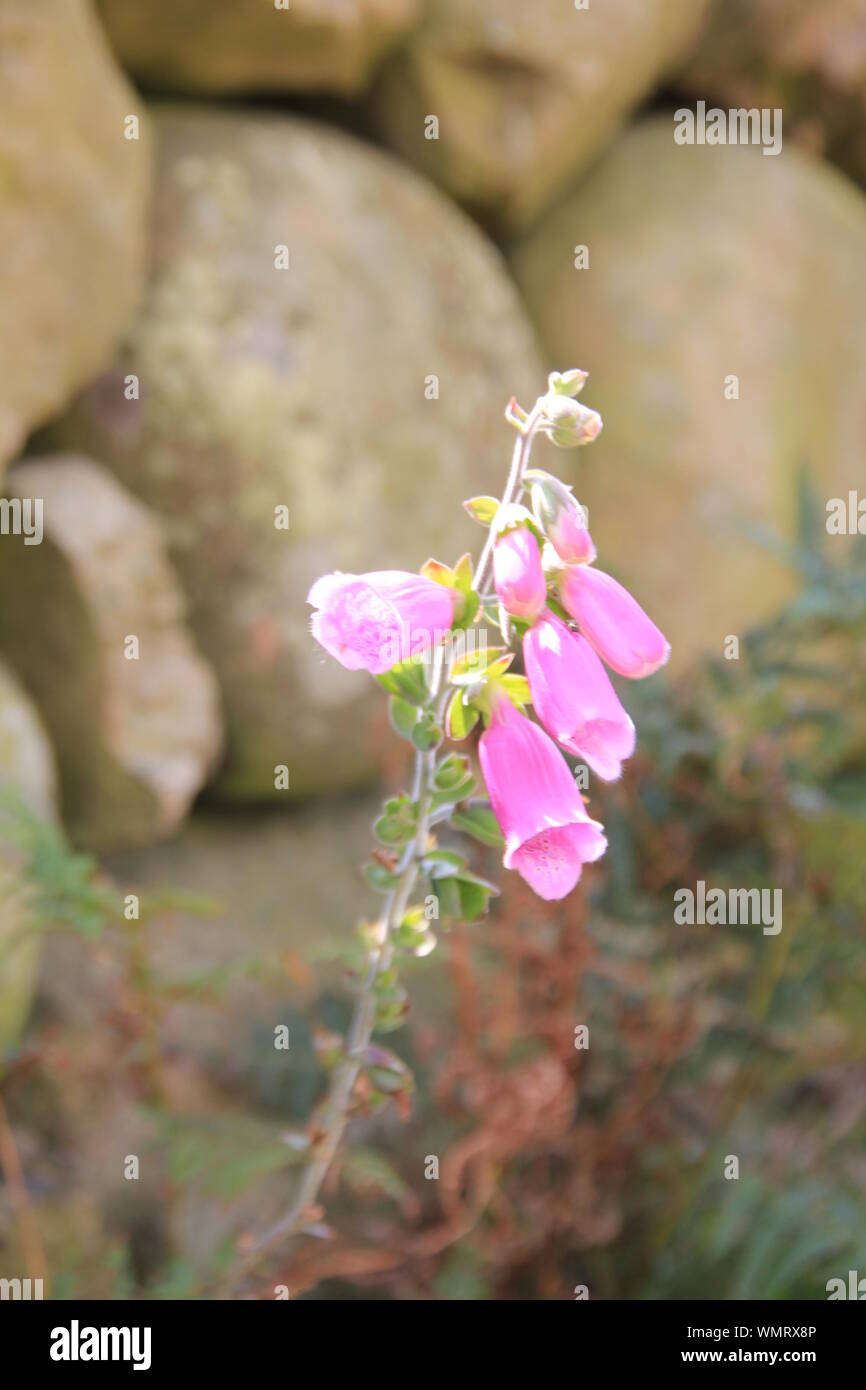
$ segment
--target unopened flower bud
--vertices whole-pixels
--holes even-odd
[[[591,562],[597,554],[587,526],[586,513],[569,488],[557,478],[540,470],[532,470],[525,475],[531,486],[532,507],[536,518],[561,560],[569,564]]]
[[[602,429],[602,420],[599,414],[569,397],[553,393],[545,398],[543,427],[553,442],[561,447],[573,447],[590,442],[595,439]]]
[[[542,570],[538,543],[530,528],[521,526],[509,531],[496,542],[493,554],[493,573],[496,592],[506,611],[513,616],[533,620],[544,609],[547,595],[545,578]]]
[[[588,378],[588,373],[579,369],[572,369],[562,373],[554,371],[548,377],[549,390],[553,393],[570,397],[578,396]]]

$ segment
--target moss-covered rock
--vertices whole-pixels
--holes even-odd
[[[605,0],[579,9],[568,0],[498,0],[494,7],[457,0],[430,0],[421,26],[386,68],[374,98],[377,120],[387,140],[468,206],[511,227],[525,226],[602,150],[627,117],[680,58],[694,38],[708,5],[705,0]],[[438,119],[436,136],[430,118]]]
[[[417,569],[432,552],[451,562],[481,537],[459,508],[464,496],[502,487],[512,443],[502,410],[512,392],[534,397],[544,380],[530,328],[496,251],[432,188],[387,158],[341,135],[295,119],[169,108],[155,117],[160,151],[152,285],[118,370],[87,391],[55,433],[105,460],[160,516],[191,602],[192,626],[220,678],[229,724],[229,757],[219,788],[235,798],[285,798],[275,787],[275,766],[289,767],[290,796],[350,785],[368,779],[377,762],[373,736],[383,704],[369,677],[344,670],[317,649],[309,633],[308,588],[326,570]],[[140,378],[140,400],[126,400],[124,375]]]
[[[144,6],[137,0],[97,0],[100,17],[121,62],[147,87],[178,92],[211,93],[299,90],[321,90],[352,94],[363,87],[382,55],[415,20],[419,0],[341,0],[337,5],[316,0],[292,0],[279,6],[272,0],[151,0]]]
[[[139,100],[117,68],[85,0],[46,0],[37,6],[26,0],[5,0],[0,9],[0,301],[0,470],[18,452],[28,432],[64,405],[69,396],[105,365],[137,299],[143,270],[146,197],[150,149],[146,120]],[[125,138],[135,127],[125,124],[127,115],[139,118],[138,139]]]
[[[39,944],[31,914],[30,892],[22,876],[22,849],[16,833],[22,812],[51,820],[55,813],[55,770],[49,742],[34,708],[4,662],[0,661],[0,1054],[17,1039],[32,999],[38,967]]]
[[[8,496],[42,500],[44,535],[40,545],[28,545],[23,537],[5,536],[0,547],[0,646],[38,706],[58,752],[64,818],[75,841],[89,848],[102,849],[147,841],[169,833],[180,821],[214,763],[220,747],[221,730],[216,681],[185,630],[183,594],[164,552],[156,520],[102,468],[85,457],[27,460],[11,469],[6,484]]]
[[[600,563],[631,583],[673,643],[673,667],[702,650],[720,656],[726,635],[737,635],[772,611],[795,584],[793,569],[755,534],[772,532],[790,542],[796,536],[798,476],[811,473],[820,504],[862,484],[866,407],[861,383],[866,369],[866,284],[860,271],[866,255],[866,201],[842,176],[786,146],[775,158],[745,146],[681,146],[674,143],[672,117],[652,119],[631,131],[596,170],[517,249],[513,265],[543,340],[557,365],[578,364],[593,374],[585,394],[606,419],[602,437],[581,456],[576,490],[588,506]],[[575,270],[573,250],[579,243],[589,249],[589,268]]]

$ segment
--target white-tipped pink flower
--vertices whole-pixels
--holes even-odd
[[[671,649],[667,640],[629,592],[609,575],[591,565],[578,565],[565,571],[559,581],[560,595],[563,605],[597,653],[613,670],[628,678],[640,678],[652,674],[667,661]]]
[[[508,613],[519,618],[532,619],[542,611],[546,602],[546,585],[538,543],[534,534],[528,527],[521,526],[509,531],[496,542],[493,555],[493,577],[497,595]]]
[[[588,816],[581,795],[563,757],[544,731],[516,710],[508,697],[501,692],[494,700],[490,725],[480,738],[479,757],[491,804],[506,841],[504,866],[516,870],[539,896],[549,901],[565,897],[579,881],[583,864],[601,858],[607,846],[602,826]]]
[[[572,631],[556,616],[547,611],[526,633],[523,643],[523,655],[534,710],[543,725],[562,747],[584,760],[602,780],[615,780],[622,774],[622,761],[633,754],[635,743],[635,726],[622,706],[599,658],[586,640]]]
[[[596,550],[581,508],[576,504],[575,508],[563,511],[557,519],[548,529],[547,534],[558,556],[568,564],[592,563],[596,556]]]
[[[561,560],[568,564],[586,563],[595,560],[596,550],[588,529],[585,511],[568,487],[554,476],[539,470],[531,470],[526,476],[530,484],[532,505],[536,519]]]
[[[399,571],[383,571],[359,575],[336,573],[320,577],[310,590],[306,601],[316,609],[311,622],[313,637],[338,661],[349,670],[363,669],[375,675],[382,674],[399,662],[421,654],[443,639],[454,621],[456,591],[417,574]]]

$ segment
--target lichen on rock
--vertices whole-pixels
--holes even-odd
[[[160,147],[151,285],[119,366],[89,389],[54,429],[55,438],[100,457],[158,514],[190,600],[191,625],[220,679],[229,725],[229,755],[217,788],[223,796],[249,800],[286,798],[275,784],[275,767],[289,768],[289,797],[363,783],[375,770],[378,703],[367,681],[324,660],[310,637],[306,593],[320,572],[378,569],[386,552],[396,566],[417,570],[432,552],[453,560],[478,537],[469,519],[453,524],[470,477],[472,490],[498,489],[512,444],[502,415],[508,392],[533,392],[541,375],[532,332],[496,250],[434,189],[387,157],[343,135],[294,118],[171,107],[153,113]],[[126,400],[123,379],[131,371],[140,379],[140,400]],[[276,526],[277,508],[288,508],[289,529]]]

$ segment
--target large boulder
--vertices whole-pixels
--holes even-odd
[[[137,0],[97,0],[100,16],[121,62],[147,87],[177,92],[222,93],[245,91],[322,90],[350,94],[362,89],[382,55],[416,19],[419,0],[342,0],[336,4],[313,0],[291,0],[278,6],[275,0],[151,0],[144,6]]]
[[[430,0],[421,26],[385,69],[374,100],[377,121],[386,139],[465,204],[507,226],[522,227],[535,217],[570,180],[596,157],[627,117],[680,59],[695,37],[707,8],[707,0],[606,0],[579,9],[568,0],[499,0],[495,6],[465,4],[465,0]],[[437,133],[429,118],[438,119]]]
[[[221,728],[216,681],[185,630],[183,594],[164,552],[157,522],[103,467],[86,458],[62,457],[21,462],[9,471],[6,495],[42,503],[43,533],[40,544],[29,544],[24,536],[5,536],[0,545],[0,646],[35,701],[55,743],[60,771],[64,818],[76,843],[97,850],[147,842],[174,830],[211,770],[221,746]]]
[[[190,598],[193,628],[220,678],[229,724],[229,758],[219,785],[224,795],[245,799],[286,797],[276,766],[288,767],[290,796],[352,785],[369,777],[377,759],[374,736],[382,695],[364,674],[346,672],[316,648],[309,631],[308,588],[321,572],[419,567],[431,552],[451,561],[481,538],[460,508],[464,496],[502,488],[512,441],[502,413],[511,392],[533,399],[544,382],[531,330],[498,254],[464,217],[423,181],[360,143],[302,120],[168,108],[156,117],[159,154],[153,282],[118,369],[86,392],[56,432],[98,456],[159,513]],[[123,380],[130,372],[140,379],[140,400],[128,400]]]
[[[4,662],[0,661],[0,1055],[16,1040],[26,1016],[34,990],[38,966],[39,943],[33,911],[32,889],[23,872],[27,854],[27,829],[33,819],[52,820],[55,813],[55,772],[50,746],[34,708]]]
[[[65,404],[68,397],[106,364],[137,299],[143,271],[146,197],[150,151],[147,126],[139,100],[119,72],[85,0],[5,0],[0,7],[0,301],[0,473],[32,429]],[[138,139],[126,138],[136,127],[124,123],[129,114],[139,118]]]
[[[650,120],[631,131],[593,173],[517,249],[513,265],[543,340],[556,364],[577,363],[592,373],[585,395],[604,414],[605,432],[581,461],[577,492],[588,505],[600,562],[629,580],[673,642],[673,666],[702,650],[721,655],[724,640],[771,613],[795,583],[793,570],[774,551],[771,533],[790,542],[796,534],[798,475],[809,472],[822,503],[862,484],[866,410],[862,382],[866,369],[866,283],[861,272],[866,254],[866,204],[861,193],[841,176],[791,148],[772,158],[749,146],[678,146],[671,117]],[[589,268],[574,269],[574,246],[588,246]]]
[[[784,134],[815,151],[820,149],[859,180],[866,179],[866,5],[863,0],[824,0],[817,6],[813,0],[715,0],[710,17],[694,50],[685,57],[677,84],[712,106],[783,109]]]

